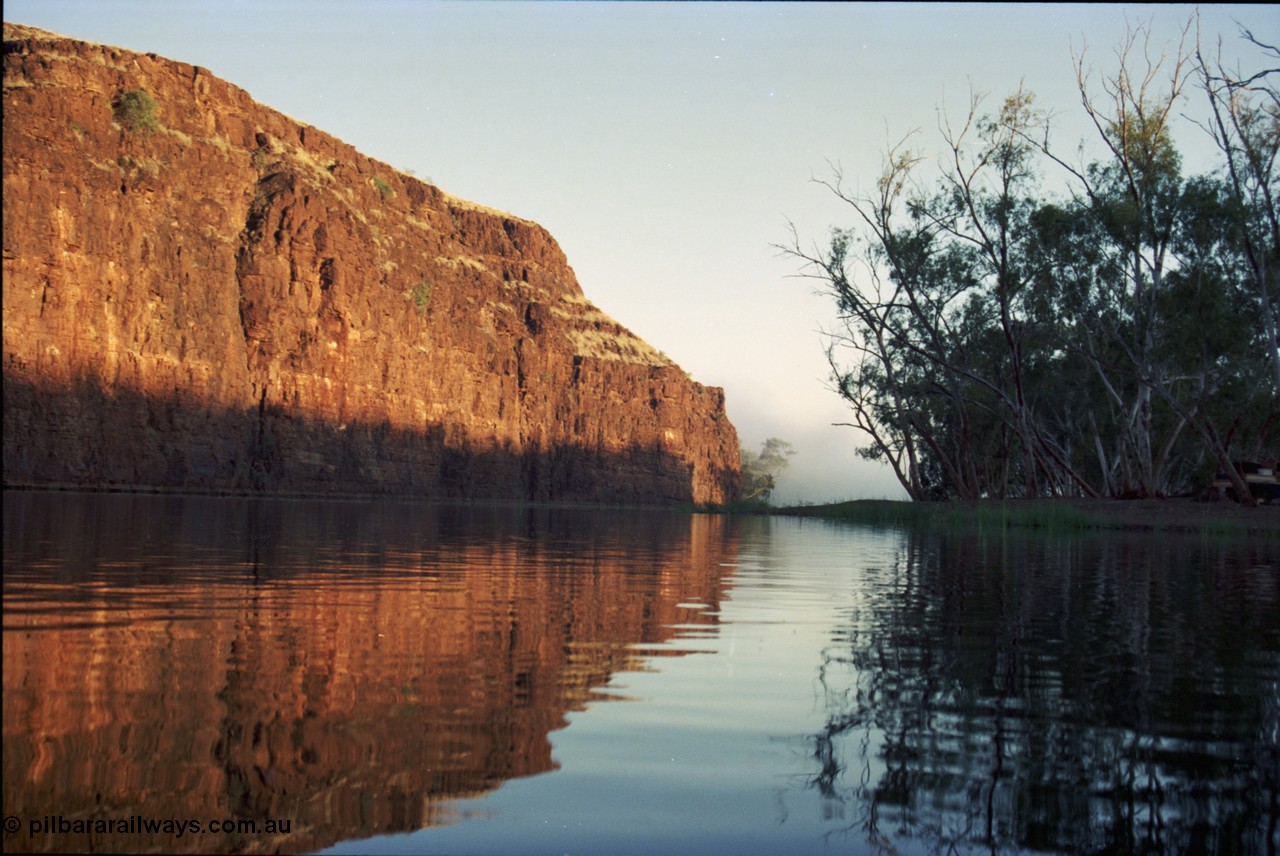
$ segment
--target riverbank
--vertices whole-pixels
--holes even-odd
[[[857,500],[832,504],[774,509],[774,514],[825,518],[880,525],[924,525],[977,526],[985,528],[1025,528],[1064,531],[1103,530],[1166,532],[1196,532],[1207,534],[1280,537],[1280,505],[1246,508],[1229,501],[1199,502],[1189,499],[1123,500],[1055,498],[1051,499],[926,503],[886,500]]]

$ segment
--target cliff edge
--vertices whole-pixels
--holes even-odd
[[[307,493],[369,493],[443,497],[589,501],[722,503],[736,498],[739,480],[738,442],[720,389],[705,387],[587,301],[555,239],[533,222],[460,200],[364,155],[332,136],[273,111],[200,67],[4,23],[3,202],[4,483]]]

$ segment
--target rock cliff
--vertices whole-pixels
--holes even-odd
[[[734,499],[738,488],[738,443],[720,389],[704,387],[588,301],[555,240],[536,223],[455,198],[368,157],[332,136],[271,110],[201,67],[4,24],[3,200],[4,482],[316,493],[391,493],[448,497],[716,503]]]

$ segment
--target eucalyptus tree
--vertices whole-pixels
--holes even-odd
[[[1108,155],[1080,170],[1054,154],[1045,138],[1041,149],[1075,178],[1080,202],[1097,224],[1104,256],[1095,268],[1093,313],[1106,344],[1086,328],[1081,341],[1118,412],[1119,461],[1125,487],[1146,496],[1187,487],[1185,455],[1178,452],[1187,428],[1200,440],[1201,454],[1228,475],[1243,502],[1251,502],[1245,484],[1230,461],[1234,428],[1255,409],[1256,399],[1239,389],[1239,379],[1257,378],[1248,354],[1221,342],[1222,331],[1247,331],[1257,325],[1244,316],[1221,312],[1238,286],[1227,261],[1235,255],[1230,236],[1249,237],[1241,245],[1258,275],[1261,317],[1268,325],[1269,351],[1275,354],[1274,315],[1268,303],[1266,254],[1252,251],[1265,241],[1256,225],[1267,218],[1244,214],[1249,207],[1266,208],[1262,164],[1273,164],[1277,139],[1273,124],[1269,159],[1256,157],[1267,147],[1259,142],[1257,113],[1238,109],[1240,131],[1231,138],[1225,121],[1217,123],[1217,139],[1225,154],[1236,205],[1225,207],[1211,178],[1184,176],[1171,129],[1175,108],[1196,68],[1212,96],[1212,77],[1199,51],[1193,53],[1187,43],[1192,18],[1175,49],[1152,54],[1147,27],[1130,28],[1117,51],[1118,69],[1100,82],[1101,96],[1094,95],[1081,53],[1075,63],[1082,104]],[[1201,358],[1189,364],[1188,349],[1198,350]],[[1205,239],[1212,234],[1228,238],[1211,245]],[[1222,214],[1235,210],[1237,228]],[[1193,328],[1179,324],[1190,316],[1197,319]]]
[[[975,299],[988,309],[987,326],[999,339],[991,343],[987,373],[966,372],[975,382],[989,388],[1001,410],[1006,427],[1016,439],[1024,495],[1078,491],[1097,497],[1097,491],[1072,463],[1068,444],[1053,424],[1055,415],[1043,409],[1049,404],[1028,381],[1034,369],[1043,370],[1052,353],[1053,319],[1043,312],[1044,305],[1034,288],[1039,261],[1034,251],[1033,215],[1044,202],[1035,161],[1038,150],[1029,142],[1032,131],[1045,123],[1045,116],[1034,107],[1034,96],[1021,88],[1004,100],[995,115],[979,116],[980,97],[972,97],[966,124],[957,132],[944,119],[943,134],[948,149],[937,202],[925,209],[966,257],[970,279],[976,284]],[[1002,480],[999,492],[1003,496],[1008,484]],[[969,146],[968,137],[976,135],[976,145]]]
[[[1175,52],[1152,56],[1147,28],[1140,26],[1127,31],[1117,52],[1118,70],[1100,81],[1101,94],[1095,94],[1082,51],[1076,58],[1077,85],[1082,105],[1107,155],[1080,170],[1055,157],[1077,180],[1077,186],[1101,228],[1099,235],[1110,252],[1098,281],[1096,314],[1102,330],[1125,357],[1121,364],[1134,382],[1119,378],[1111,363],[1104,362],[1091,335],[1083,342],[1099,374],[1105,377],[1111,395],[1119,399],[1127,488],[1151,497],[1165,488],[1160,467],[1161,444],[1182,431],[1182,425],[1160,425],[1155,388],[1166,379],[1156,341],[1159,326],[1158,307],[1172,262],[1171,249],[1175,227],[1182,210],[1182,162],[1172,140],[1172,119],[1190,72],[1185,33]]]
[[[792,241],[779,249],[801,263],[801,275],[815,279],[836,302],[839,327],[829,332],[827,352],[832,386],[852,408],[854,426],[863,430],[871,441],[858,450],[863,457],[887,462],[910,497],[918,500],[947,497],[976,498],[982,489],[971,451],[970,422],[974,405],[964,367],[966,334],[974,325],[963,301],[972,284],[967,275],[964,259],[940,240],[939,218],[928,215],[924,203],[912,197],[912,173],[921,159],[905,146],[911,135],[889,148],[873,193],[850,193],[838,168],[832,179],[819,181],[850,207],[862,228],[833,229],[827,247],[803,248],[793,227]]]
[[[1061,495],[1160,495],[1204,484],[1207,466],[1226,470],[1247,502],[1247,490],[1231,464],[1231,450],[1263,448],[1280,417],[1264,363],[1280,368],[1277,346],[1276,239],[1274,160],[1280,144],[1276,91],[1258,85],[1270,72],[1244,79],[1197,65],[1215,107],[1215,132],[1228,161],[1225,177],[1185,175],[1171,125],[1193,70],[1187,27],[1176,50],[1153,56],[1145,27],[1130,29],[1116,54],[1118,69],[1095,85],[1079,54],[1075,69],[1082,106],[1101,143],[1101,158],[1076,164],[1059,155],[1032,95],[1019,88],[988,115],[974,96],[962,124],[942,120],[942,171],[934,180],[920,179],[923,156],[907,147],[911,134],[889,148],[872,192],[850,192],[839,169],[820,183],[851,208],[853,227],[833,229],[826,247],[803,248],[796,232],[783,248],[837,305],[837,327],[827,333],[831,385],[851,407],[852,422],[868,439],[859,454],[888,463],[912,499]],[[1065,169],[1069,196],[1052,198],[1044,191],[1043,166]]]
[[[1172,409],[1185,417],[1190,441],[1198,440],[1200,458],[1226,469],[1229,446],[1245,457],[1259,456],[1269,414],[1274,416],[1276,398],[1270,380],[1268,355],[1258,334],[1258,307],[1246,273],[1245,251],[1233,226],[1238,219],[1237,206],[1227,183],[1212,176],[1199,176],[1189,181],[1184,191],[1185,207],[1173,242],[1178,265],[1170,274],[1160,310],[1160,347],[1169,370],[1168,379],[1157,387]],[[1172,466],[1184,463],[1171,455],[1167,462]],[[1183,459],[1195,453],[1182,449]]]
[[[1280,146],[1280,93],[1277,89],[1280,67],[1265,68],[1251,74],[1230,70],[1224,65],[1221,41],[1212,66],[1199,44],[1195,52],[1195,68],[1211,112],[1207,128],[1223,155],[1228,188],[1236,206],[1233,229],[1239,238],[1251,283],[1259,305],[1259,316],[1265,336],[1264,347],[1269,357],[1274,394],[1280,395],[1280,221],[1276,205],[1280,192],[1276,167]],[[1242,27],[1241,37],[1261,51],[1264,62],[1280,64],[1280,48],[1262,42]]]
[[[871,440],[858,451],[866,458],[887,461],[910,496],[917,499],[1073,492],[1099,495],[1071,461],[1070,443],[1053,422],[1060,414],[1028,381],[1029,374],[1050,375],[1052,324],[1035,292],[1028,249],[1038,186],[1033,161],[1036,150],[1023,136],[1026,127],[1038,120],[1030,93],[1019,91],[1004,101],[994,116],[980,113],[981,97],[973,96],[964,123],[955,129],[944,121],[943,135],[949,150],[941,177],[931,190],[915,178],[922,158],[906,148],[907,138],[889,148],[873,193],[850,193],[837,169],[833,179],[820,182],[851,208],[863,228],[833,230],[828,247],[804,250],[795,236],[784,252],[800,261],[802,274],[817,279],[836,302],[840,327],[829,332],[827,353],[833,387],[851,406],[854,422]]]
[[[1242,435],[1254,458],[1275,457],[1274,435],[1280,428],[1280,216],[1277,212],[1280,183],[1275,165],[1280,151],[1280,48],[1263,42],[1242,26],[1241,39],[1259,52],[1261,69],[1250,74],[1228,68],[1222,58],[1221,41],[1212,66],[1199,44],[1195,56],[1195,67],[1209,107],[1209,121],[1204,124],[1222,154],[1225,194],[1230,203],[1222,232],[1230,237],[1239,278],[1245,285],[1247,312],[1233,327],[1237,341],[1232,343],[1265,358],[1270,390],[1240,389],[1234,399],[1237,407],[1232,424],[1219,433]],[[1248,496],[1233,468],[1228,468],[1238,496]],[[1248,387],[1251,374],[1242,374],[1233,385]]]
[[[1041,357],[1045,364],[1036,381],[1042,398],[1057,403],[1053,422],[1072,448],[1075,466],[1088,473],[1089,482],[1102,495],[1118,495],[1131,483],[1122,425],[1126,417],[1123,377],[1113,378],[1112,366],[1119,364],[1121,356],[1107,337],[1097,335],[1100,327],[1117,324],[1119,312],[1112,302],[1101,298],[1106,289],[1099,287],[1109,269],[1100,226],[1087,207],[1076,201],[1048,201],[1042,204],[1030,215],[1027,251],[1033,262],[1028,269],[1032,302],[1043,329],[1050,331],[1047,352]]]

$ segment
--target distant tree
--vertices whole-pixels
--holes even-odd
[[[768,502],[777,479],[789,464],[788,458],[794,453],[791,444],[774,436],[766,440],[759,454],[746,449],[741,449],[743,493],[743,501],[759,501]]]

